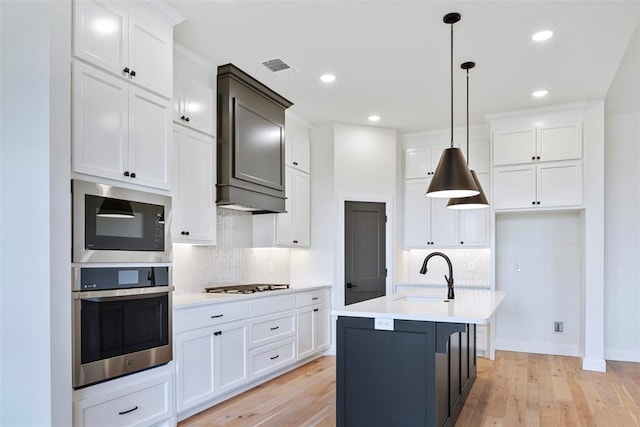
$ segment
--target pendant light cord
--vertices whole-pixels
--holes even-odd
[[[451,25],[450,38],[451,36],[450,51],[450,93],[451,105],[450,109],[451,121],[451,139],[450,143],[452,148],[454,147],[453,128],[453,110],[454,112],[453,103],[453,95],[454,97],[453,88],[453,22]]]
[[[467,162],[467,166],[469,166],[469,70],[467,67],[466,72],[466,138]]]

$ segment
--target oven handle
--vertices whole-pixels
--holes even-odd
[[[167,294],[174,290],[174,286],[158,286],[154,287],[135,288],[125,289],[104,290],[96,291],[91,291],[73,292],[73,299],[102,298],[127,297],[139,295]]]

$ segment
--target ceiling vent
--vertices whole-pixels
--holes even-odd
[[[287,73],[296,72],[297,70],[285,62],[280,58],[276,58],[274,59],[270,59],[263,62],[262,61],[262,65],[269,69],[270,71],[280,73]]]

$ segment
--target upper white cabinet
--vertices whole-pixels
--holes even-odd
[[[207,85],[200,82],[192,78],[176,73],[174,83],[174,121],[191,128],[205,133],[211,135],[215,135],[215,90]]]
[[[436,168],[444,149],[449,148],[450,144],[439,143],[429,145],[420,147],[408,148],[405,151],[405,179],[424,178],[432,176]]]
[[[173,214],[172,229],[174,242],[206,244],[215,244],[215,222],[214,181],[213,166],[215,162],[214,142],[212,137],[180,126],[175,126],[173,138]]]
[[[287,132],[285,155],[285,159],[286,165],[307,173],[310,173],[310,144],[309,139],[292,132]]]
[[[516,130],[495,131],[493,135],[493,162],[494,166],[545,161],[552,161],[572,159],[578,159],[582,157],[582,128],[580,123],[572,123],[548,127],[540,126],[528,129]]]
[[[152,93],[129,84],[124,80],[98,69],[75,60],[73,66],[73,171],[163,189],[169,189],[169,173],[168,158],[170,135],[170,108],[169,101]]]
[[[541,109],[515,114],[499,115],[491,118],[493,174],[493,209],[544,209],[582,206],[583,200],[582,143],[582,105],[571,105],[564,108]]]
[[[481,208],[483,209],[457,210],[458,220],[458,241],[461,246],[469,247],[473,246],[488,247],[490,243],[490,232],[491,208]],[[490,178],[490,173],[478,173],[477,177],[488,199],[491,195]]]
[[[91,63],[111,73],[168,98],[172,98],[173,42],[173,30],[172,25],[139,5],[132,2],[89,0],[78,0],[74,2],[73,43],[74,56]]]

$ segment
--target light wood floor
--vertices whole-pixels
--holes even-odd
[[[640,426],[640,363],[607,362],[607,373],[582,371],[579,358],[508,352],[497,352],[495,361],[478,358],[478,376],[455,426],[613,426],[617,427]],[[323,357],[188,419],[180,423],[179,427],[230,426],[271,426],[275,427],[302,426],[335,426],[335,357]]]

